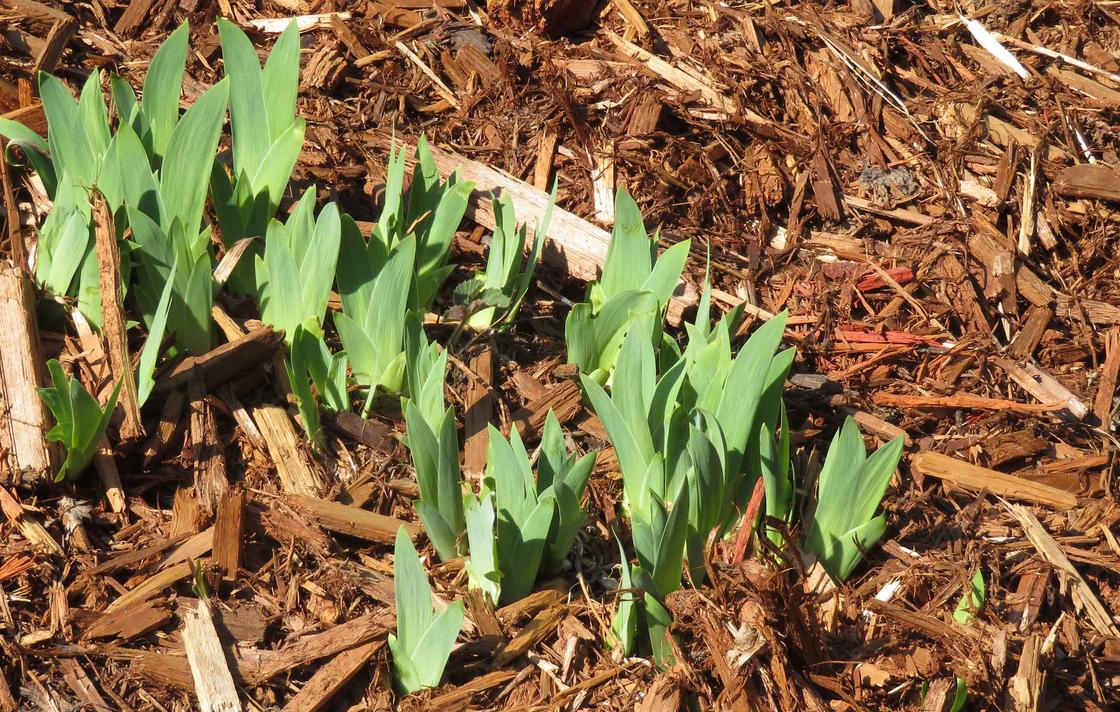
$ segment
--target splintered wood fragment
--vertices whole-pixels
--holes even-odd
[[[1114,328],[1107,332],[1104,339],[1105,349],[1105,360],[1100,370],[1096,395],[1094,401],[1093,411],[1100,424],[1107,429],[1111,426],[1113,406],[1118,378],[1120,371],[1120,328]]]
[[[1035,306],[1049,306],[1054,300],[1054,291],[1035,273],[1023,264],[1015,267],[1015,284],[1020,294]],[[967,245],[973,257],[977,258],[980,264],[987,266],[993,264],[998,257],[1005,252],[1006,248],[997,243],[991,234],[984,229],[981,217],[974,216],[973,224],[976,230],[971,233],[967,240]]]
[[[1022,326],[1006,350],[1008,357],[1015,360],[1020,360],[1032,357],[1053,315],[1053,311],[1048,307],[1032,305],[1028,311]]]
[[[63,556],[64,552],[61,547],[45,528],[36,513],[26,511],[21,503],[5,488],[0,485],[0,508],[10,523],[19,529],[21,535],[33,545],[50,555]]]
[[[193,573],[190,562],[184,561],[156,573],[109,604],[105,610],[109,612],[127,608],[149,599],[167,587],[190,577]],[[203,565],[203,561],[199,560],[196,565]]]
[[[181,487],[176,490],[173,500],[172,513],[169,535],[172,539],[186,538],[199,532],[206,524],[207,515],[203,510],[195,493],[189,487]]]
[[[1011,378],[1030,395],[1041,402],[1048,404],[1059,403],[1075,418],[1081,421],[1088,413],[1088,407],[1070,391],[1047,372],[1032,362],[1028,362],[1021,366],[1001,357],[992,359],[994,363],[1008,373]]]
[[[225,491],[218,505],[215,522],[212,549],[215,562],[222,572],[225,579],[230,580],[236,579],[240,564],[246,497],[246,491],[238,486]]]
[[[331,13],[329,21],[332,30],[347,48],[351,55],[356,59],[368,56],[370,53],[357,37],[350,29],[345,20],[336,13]]]
[[[180,418],[186,399],[185,393],[181,390],[170,391],[165,399],[156,428],[144,445],[143,450],[144,457],[143,464],[144,468],[150,466],[153,461],[162,454],[176,433],[186,429]]]
[[[388,544],[394,542],[399,529],[403,527],[414,542],[420,531],[418,525],[355,507],[310,496],[293,495],[290,499],[294,506],[308,514],[314,521],[327,530],[371,541]]]
[[[330,20],[336,16],[342,20],[348,20],[352,17],[350,12],[340,12],[336,13],[325,13],[276,18],[266,18],[250,20],[249,25],[267,34],[281,34],[293,21],[297,26],[300,33],[314,29],[327,29],[331,27]]]
[[[649,35],[650,29],[648,24],[638,9],[633,4],[630,0],[612,0],[612,2],[629,24],[636,31],[639,36],[644,38]]]
[[[473,678],[464,684],[455,687],[451,691],[431,699],[428,704],[430,709],[436,710],[443,709],[455,709],[470,701],[475,695],[494,689],[511,681],[519,674],[519,670],[498,670]]]
[[[255,669],[247,666],[242,671],[248,682],[259,685],[277,675],[319,659],[377,640],[383,640],[395,623],[395,614],[380,612],[364,615],[320,633],[305,636],[288,645],[275,650],[262,651]]]
[[[71,19],[57,21],[53,24],[37,57],[31,72],[32,76],[37,76],[38,72],[53,72],[56,67],[61,56],[67,45],[77,30],[77,22]]]
[[[468,218],[488,229],[494,229],[496,223],[490,193],[507,196],[514,206],[518,219],[526,226],[527,242],[535,239],[535,230],[550,202],[550,194],[482,163],[431,145],[433,158],[441,175],[446,176],[457,170],[461,180],[473,182],[475,186],[466,214]],[[557,206],[553,210],[541,257],[543,262],[577,279],[589,281],[598,279],[605,261],[611,238],[610,232]],[[698,303],[699,293],[692,284],[681,281],[668,307],[668,321],[679,326],[684,311]],[[402,149],[411,157],[415,147],[405,145]],[[368,234],[373,225],[366,222],[364,231]]]
[[[1062,575],[1066,576],[1072,588],[1073,600],[1077,609],[1085,612],[1092,627],[1104,636],[1119,637],[1120,632],[1107,609],[1101,602],[1085,580],[1070,561],[1059,545],[1030,511],[1021,505],[1009,504],[1008,509],[1020,523],[1027,537],[1043,559],[1056,568]]]
[[[440,96],[451,105],[457,109],[461,109],[461,104],[455,94],[423,60],[411,50],[402,41],[396,41],[395,46],[400,53],[419,68],[424,75],[431,81],[433,87]]]
[[[1041,704],[1046,675],[1040,667],[1043,636],[1039,634],[1031,634],[1024,642],[1017,671],[1009,681],[1008,692],[1016,712],[1038,712]]]
[[[128,640],[147,633],[163,626],[173,617],[167,601],[158,599],[138,600],[132,605],[103,613],[86,626],[80,635],[84,639],[91,640],[99,638],[113,638],[120,641]]]
[[[536,150],[536,164],[533,168],[533,187],[539,190],[549,191],[549,178],[552,174],[552,160],[556,158],[557,144],[560,138],[556,131],[546,129],[541,132],[541,137]]]
[[[143,23],[151,17],[155,0],[132,0],[115,24],[114,31],[117,35],[127,37],[134,33]]]
[[[468,589],[466,601],[470,618],[478,628],[482,636],[492,638],[498,646],[506,643],[506,637],[499,621],[493,609],[480,589]]]
[[[1066,405],[1062,402],[1045,404],[1026,404],[1008,400],[991,398],[963,393],[950,396],[929,396],[874,393],[871,401],[881,406],[901,408],[917,408],[921,409],[936,408],[989,410],[1001,410],[1027,414],[1051,412],[1064,409]]]
[[[47,130],[47,126],[46,117],[40,102],[32,105],[23,107],[0,115],[0,118],[15,121],[21,123],[41,136],[46,136]]]
[[[1058,194],[1067,196],[1120,201],[1120,171],[1100,163],[1094,164],[1079,164],[1064,168],[1059,174],[1053,185]]]
[[[394,431],[379,421],[365,418],[350,412],[340,412],[326,415],[327,419],[335,428],[351,437],[358,442],[386,453],[393,452],[394,437]]]
[[[72,658],[62,658],[57,661],[62,671],[64,680],[80,701],[90,709],[112,709],[97,689],[90,677],[81,666],[78,661]]]
[[[222,450],[222,442],[217,430],[216,421],[210,405],[204,397],[205,393],[200,380],[192,380],[188,388],[188,395],[190,399],[190,424],[191,452],[193,464],[194,487],[206,512],[213,513],[221,497],[229,487],[224,456]]]
[[[512,421],[502,429],[508,435],[511,427],[516,427],[523,439],[535,439],[542,431],[549,411],[552,410],[561,424],[568,422],[582,410],[582,394],[579,384],[572,380],[568,380],[549,388],[546,394],[531,401],[510,416]]]
[[[384,643],[380,641],[373,641],[338,654],[329,662],[318,669],[293,698],[282,708],[281,712],[317,712],[327,706],[338,692],[364,667]]]
[[[483,382],[473,379],[469,381],[465,400],[464,423],[464,467],[465,473],[480,482],[487,461],[488,427],[493,417],[494,405],[490,387],[493,377],[493,360],[491,348],[487,345],[471,359],[470,368]]]
[[[593,199],[596,220],[605,225],[613,225],[615,217],[614,208],[615,186],[615,176],[613,150],[612,145],[599,145],[592,154],[593,169],[592,173]]]
[[[183,643],[191,669],[199,705],[202,712],[239,712],[241,708],[237,691],[211,613],[209,604],[204,598],[192,609],[186,609],[183,613]]]
[[[495,665],[503,666],[522,656],[540,642],[553,633],[567,611],[566,605],[554,605],[540,612],[523,627],[496,656]]]
[[[23,270],[0,265],[0,459],[0,484],[16,484],[52,476],[62,459],[57,444],[46,441],[45,435],[50,428],[49,412],[37,389],[46,385],[47,378],[40,350],[35,300],[29,277]]]
[[[705,104],[711,108],[728,115],[740,115],[739,108],[734,101],[716,88],[710,81],[702,79],[672,65],[663,59],[609,31],[603,30],[605,36],[619,48],[623,54],[636,60],[655,76],[664,80],[682,92],[698,94]],[[741,114],[750,121],[769,124],[770,121],[748,110]]]
[[[920,474],[938,478],[972,491],[987,491],[993,494],[1017,500],[1047,505],[1060,510],[1073,509],[1077,504],[1077,497],[1067,491],[979,466],[939,453],[925,452],[914,456],[910,461],[911,469]]]
[[[186,386],[192,378],[200,378],[208,391],[223,383],[236,378],[245,372],[257,368],[273,356],[283,342],[283,332],[274,330],[266,325],[262,325],[238,340],[221,345],[203,355],[185,359],[166,376],[157,381],[154,391],[163,392]]]
[[[5,675],[0,674],[0,712],[17,712],[20,708],[19,704],[14,697],[8,684]]]
[[[909,445],[912,439],[906,431],[868,412],[848,407],[842,407],[838,410],[843,414],[851,417],[862,429],[875,435],[887,441],[900,437]]]
[[[128,348],[127,328],[121,287],[120,258],[113,218],[103,196],[95,192],[92,207],[103,323],[102,332],[106,341],[112,380],[122,383],[118,402],[124,416],[120,429],[121,440],[129,441],[144,437],[144,430],[140,415],[137,388]]]
[[[325,483],[317,470],[313,468],[308,458],[300,446],[300,440],[286,410],[278,405],[267,404],[252,409],[252,415],[259,431],[267,446],[269,454],[276,466],[282,489],[285,493],[315,497],[325,489]]]

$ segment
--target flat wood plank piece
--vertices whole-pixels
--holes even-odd
[[[121,440],[130,441],[144,437],[145,433],[140,414],[137,387],[128,348],[127,327],[122,295],[120,267],[121,262],[113,218],[103,196],[95,193],[93,200],[92,213],[94,224],[96,254],[98,263],[103,325],[102,332],[107,342],[107,349],[113,382],[122,383],[118,403],[124,415],[120,430]]]
[[[326,415],[327,421],[338,430],[363,444],[386,453],[392,453],[394,446],[394,431],[379,421],[365,418],[350,412],[340,412]]]
[[[147,599],[126,607],[104,612],[87,625],[81,633],[82,639],[111,638],[122,642],[147,633],[163,626],[173,617],[167,600]]]
[[[185,386],[192,378],[201,378],[208,392],[223,383],[231,380],[269,360],[276,353],[283,341],[283,333],[265,325],[251,331],[241,339],[220,345],[206,354],[185,359],[168,374],[157,382],[154,391],[164,392]]]
[[[245,489],[234,487],[224,493],[217,507],[212,548],[214,560],[227,580],[235,580],[240,565],[246,495]]]
[[[26,272],[16,268],[0,267],[0,450],[5,466],[0,469],[0,484],[18,484],[53,475],[62,455],[55,444],[48,442],[45,438],[51,422],[48,409],[36,390],[48,382],[40,350],[35,297]]]
[[[304,511],[318,524],[329,531],[356,537],[369,541],[389,544],[394,542],[399,529],[403,527],[413,541],[418,537],[420,529],[418,525],[355,507],[310,496],[293,495],[290,499],[294,506]]]
[[[1057,193],[1065,196],[1120,201],[1120,171],[1103,164],[1078,164],[1064,168],[1053,183]]]
[[[1027,537],[1043,559],[1056,568],[1063,575],[1067,577],[1071,585],[1074,604],[1086,613],[1089,622],[1096,631],[1105,636],[1120,637],[1120,630],[1113,621],[1111,615],[1085,580],[1070,561],[1059,545],[1030,511],[1021,505],[1009,504],[1009,510],[1021,524]]]
[[[494,663],[499,666],[503,666],[515,660],[525,654],[537,644],[553,633],[560,622],[567,613],[567,607],[563,605],[555,605],[540,612],[521,629],[518,633],[497,655]]]
[[[983,491],[1012,499],[1051,506],[1060,510],[1068,510],[1077,506],[1077,497],[1067,491],[982,467],[939,453],[926,452],[914,456],[910,461],[911,468],[918,473],[947,481],[969,490],[978,492]]]
[[[194,608],[183,610],[183,643],[191,670],[200,709],[204,712],[240,712],[241,707],[236,687],[211,615],[210,604],[205,600],[200,600]]]
[[[184,561],[156,573],[109,604],[106,608],[106,612],[124,609],[143,601],[147,600],[160,592],[165,588],[190,577],[193,573],[190,563]],[[202,566],[202,561],[197,563]]]
[[[41,136],[45,137],[47,132],[47,126],[46,117],[41,104],[37,103],[30,106],[25,107],[2,114],[0,118],[15,121],[20,123],[34,131]]]
[[[491,391],[493,376],[493,353],[488,345],[470,361],[470,368],[483,382],[471,378],[468,384],[465,402],[464,421],[464,470],[467,475],[480,482],[487,463],[488,430],[494,411],[494,404]]]
[[[1007,349],[1006,354],[1014,360],[1020,360],[1032,357],[1050,321],[1053,317],[1053,311],[1048,307],[1032,305],[1028,311],[1022,326]]]
[[[275,405],[263,405],[252,410],[252,417],[267,446],[268,452],[276,466],[282,489],[285,493],[315,497],[326,488],[321,476],[310,464],[300,447],[301,441],[297,434],[285,409]]]
[[[283,707],[281,712],[317,712],[329,704],[333,698],[369,661],[384,643],[380,641],[373,641],[340,653],[316,671],[295,696]]]

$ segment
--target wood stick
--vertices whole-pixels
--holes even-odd
[[[471,378],[468,384],[465,402],[464,421],[464,473],[480,482],[487,461],[488,429],[494,410],[490,386],[493,378],[493,361],[491,348],[487,346],[472,359],[470,365],[471,370],[482,379],[483,384]]]
[[[461,109],[462,106],[454,92],[450,89],[420,57],[413,52],[401,41],[396,41],[395,46],[401,54],[418,67],[421,71],[431,82],[434,88],[439,95],[456,109]]]
[[[413,542],[418,537],[420,530],[418,525],[359,508],[310,496],[295,495],[290,498],[294,506],[304,511],[318,524],[331,531],[371,541],[388,544],[394,542],[399,529],[403,527]]]
[[[215,522],[212,548],[214,560],[223,573],[224,579],[231,580],[236,579],[240,564],[246,496],[245,490],[239,487],[226,490],[218,504]]]
[[[1100,376],[1094,402],[1093,411],[1101,426],[1107,430],[1111,425],[1113,405],[1120,368],[1120,328],[1114,328],[1105,334],[1105,360],[1100,370]]]
[[[120,273],[120,257],[113,218],[103,196],[95,193],[92,209],[99,274],[99,284],[102,307],[103,326],[102,331],[106,340],[112,379],[122,383],[118,403],[125,416],[120,428],[121,440],[130,441],[144,437],[145,433],[141,420],[136,381],[129,354]]]
[[[1070,391],[1046,371],[1032,362],[1020,366],[1004,358],[993,358],[993,363],[1005,370],[1012,379],[1033,397],[1043,403],[1059,403],[1075,418],[1081,421],[1088,413],[1088,407]]]
[[[252,416],[276,466],[282,489],[285,493],[313,497],[318,496],[326,487],[320,475],[311,465],[300,447],[300,440],[285,409],[276,405],[264,405],[252,409]]]
[[[877,393],[872,395],[872,401],[878,405],[899,408],[936,408],[998,410],[1031,414],[1057,411],[1066,407],[1062,402],[1046,404],[1027,404],[1009,400],[989,398],[965,393],[961,393],[951,396],[929,396]]]
[[[1063,511],[1077,507],[1077,497],[1071,493],[1054,487],[982,467],[939,453],[925,452],[914,456],[910,461],[911,469],[920,474],[951,482],[963,488],[978,492],[987,490],[993,494],[1017,500],[1047,505]]]
[[[223,344],[200,356],[186,358],[166,376],[157,381],[154,391],[163,392],[185,386],[193,378],[200,378],[207,392],[219,385],[236,378],[248,370],[257,368],[275,353],[283,341],[283,333],[265,325],[257,328],[238,340]]]
[[[282,708],[281,712],[317,712],[325,707],[332,699],[369,661],[384,644],[383,641],[376,640],[340,653],[329,662],[317,670],[294,697]]]
[[[44,436],[50,427],[49,411],[36,390],[46,384],[47,379],[43,360],[40,351],[35,299],[29,278],[21,269],[4,266],[0,268],[0,451],[5,467],[0,468],[0,484],[17,484],[53,475],[61,461],[61,453],[57,445],[47,441]]]
[[[182,636],[193,678],[200,709],[204,712],[240,712],[241,708],[236,687],[226,659],[225,652],[218,637],[208,602],[202,598],[194,608],[184,611]]]
[[[1027,537],[1045,561],[1057,568],[1062,574],[1068,578],[1072,588],[1074,602],[1079,610],[1084,610],[1092,627],[1105,636],[1120,637],[1120,630],[1113,621],[1111,615],[1085,580],[1070,561],[1059,545],[1030,511],[1021,505],[1010,504],[1008,508],[1022,526]]]

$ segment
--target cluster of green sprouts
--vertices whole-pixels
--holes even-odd
[[[218,20],[225,76],[179,113],[189,38],[184,23],[154,55],[140,96],[116,74],[108,80],[115,120],[110,119],[99,71],[91,73],[77,100],[57,78],[41,74],[38,84],[48,124],[47,140],[18,124],[0,119],[0,132],[35,168],[54,207],[39,230],[35,274],[42,288],[71,301],[97,327],[101,314],[91,201],[99,194],[112,211],[121,247],[123,289],[148,333],[136,373],[141,405],[152,391],[161,347],[171,335],[171,355],[210,350],[214,294],[224,287],[257,300],[262,321],[283,332],[287,347],[286,376],[310,440],[323,445],[321,413],[357,410],[366,417],[379,396],[401,397],[409,447],[419,486],[415,509],[440,559],[464,558],[468,583],[494,605],[506,605],[531,593],[539,577],[562,572],[587,515],[582,502],[596,457],[569,448],[559,422],[550,412],[535,453],[515,428],[506,435],[491,425],[485,472],[477,489],[463,479],[455,411],[443,401],[448,352],[428,340],[422,324],[451,272],[450,247],[475,187],[454,174],[442,179],[428,144],[419,140],[407,193],[405,152],[390,151],[383,208],[367,239],[356,221],[309,187],[283,219],[277,216],[304,139],[305,121],[296,116],[300,39],[294,22],[281,34],[262,68],[251,42],[235,24]],[[665,331],[665,312],[684,270],[691,244],[682,241],[658,253],[659,236],[648,234],[635,201],[621,188],[616,198],[616,221],[603,273],[566,318],[567,360],[578,367],[584,395],[610,437],[623,479],[620,594],[612,631],[624,654],[647,650],[661,666],[670,664],[674,647],[666,598],[686,582],[702,582],[712,547],[745,526],[843,581],[886,530],[880,502],[901,455],[898,439],[868,456],[854,422],[843,423],[829,449],[813,492],[798,491],[790,454],[790,429],[781,395],[795,352],[780,349],[786,314],[768,320],[736,349],[743,313],[735,309],[712,324],[709,284],[681,344]],[[396,541],[397,634],[389,638],[397,687],[404,693],[438,684],[463,620],[463,605],[436,606],[417,552],[403,530]],[[485,267],[453,291],[464,314],[461,327],[483,333],[512,323],[531,283],[543,242],[517,225],[511,201],[494,196],[495,227]],[[64,444],[68,456],[58,476],[74,478],[90,464],[110,421],[120,385],[103,406],[51,360],[51,387],[40,390],[58,424],[47,436]],[[227,280],[215,280],[212,230],[204,210],[209,199],[226,253],[240,256]],[[748,499],[761,479],[765,503],[755,521],[743,521]],[[963,624],[983,600],[983,577],[957,611]],[[228,112],[231,151],[218,155]],[[548,232],[551,203],[533,235]]]

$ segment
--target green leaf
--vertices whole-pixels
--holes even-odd
[[[272,141],[276,141],[292,124],[296,106],[300,67],[300,34],[296,21],[291,21],[277,39],[265,63],[261,78],[261,87],[265,101],[269,134]]]
[[[152,58],[144,81],[142,103],[143,112],[150,126],[153,152],[160,157],[166,154],[173,133],[179,120],[179,108],[189,37],[189,23],[184,21],[162,44]],[[121,118],[127,120],[128,114],[117,113]],[[196,155],[195,160],[199,159],[202,155]]]
[[[119,395],[122,382],[118,381],[103,410],[96,400],[77,380],[66,377],[58,361],[53,358],[46,363],[52,383],[50,387],[38,389],[39,394],[54,416],[56,424],[46,435],[47,440],[63,443],[66,455],[56,479],[75,480],[90,464],[108,425]]]
[[[201,95],[185,114],[172,131],[160,173],[160,190],[169,221],[179,219],[188,238],[198,234],[211,170],[210,156],[215,154],[229,98],[230,84],[224,79]],[[165,226],[170,232],[170,224]]]
[[[48,126],[48,142],[56,173],[61,177],[67,173],[76,184],[89,188],[96,177],[97,160],[82,123],[77,102],[63,83],[52,75],[39,73],[39,93]]]
[[[468,575],[469,586],[480,590],[488,596],[491,605],[497,605],[500,599],[502,574],[498,562],[497,539],[495,532],[496,513],[494,509],[493,494],[484,489],[479,497],[469,492],[466,496],[465,516],[468,544],[470,555],[465,565]]]
[[[235,176],[255,174],[269,148],[272,136],[269,127],[269,113],[263,91],[262,73],[258,57],[252,43],[238,26],[220,17],[217,22],[221,45],[225,74],[232,85],[230,89],[230,106],[233,153],[233,172]]]
[[[155,383],[153,377],[160,350],[165,334],[167,321],[170,310],[171,298],[174,284],[173,280],[168,280],[165,284],[155,311],[149,333],[141,352],[137,372],[138,405],[143,406],[154,388]],[[172,271],[177,271],[177,262],[172,265]]]
[[[404,527],[398,529],[395,541],[394,554],[394,588],[397,619],[397,635],[410,659],[419,650],[418,646],[433,617],[431,592],[427,577],[415,548]]]
[[[953,614],[954,620],[960,624],[967,624],[979,611],[983,605],[986,594],[986,585],[982,571],[978,569],[972,578],[968,589],[962,596]]]
[[[419,681],[423,687],[438,687],[456,639],[461,629],[464,616],[464,605],[462,601],[456,601],[447,607],[429,626],[417,647],[422,653],[413,657],[413,662],[416,668]]]

